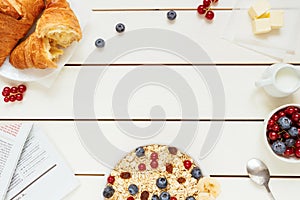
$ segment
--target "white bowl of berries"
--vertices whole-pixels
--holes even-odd
[[[281,106],[271,112],[265,120],[264,131],[265,142],[273,155],[281,160],[292,163],[300,163],[300,104],[287,104],[282,106]]]

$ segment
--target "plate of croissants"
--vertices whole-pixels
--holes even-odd
[[[25,82],[37,81],[48,77],[60,70],[67,62],[71,57],[82,37],[82,29],[86,24],[90,10],[79,4],[85,4],[81,1],[69,0],[4,0],[0,0],[0,75],[8,79]]]

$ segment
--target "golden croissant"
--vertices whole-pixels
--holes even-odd
[[[66,1],[64,0],[53,0],[46,2],[46,8],[37,23],[35,31],[24,41],[15,48],[12,52],[10,56],[10,60],[11,64],[17,68],[21,69],[32,68],[38,68],[42,69],[49,68],[57,68],[56,62],[59,56],[63,54],[63,48],[65,48],[75,41],[79,41],[82,37],[82,34],[78,20]]]
[[[45,6],[44,0],[0,0],[0,39],[1,37],[0,44],[0,66],[2,65],[6,58],[17,44],[19,40],[25,36],[35,21],[37,17],[41,14]]]

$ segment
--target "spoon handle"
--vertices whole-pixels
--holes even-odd
[[[264,185],[269,195],[270,199],[271,200],[275,200],[275,199],[268,185],[269,184],[266,184]]]

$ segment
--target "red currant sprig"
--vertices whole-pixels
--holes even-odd
[[[197,11],[200,15],[204,15],[205,13],[205,18],[209,20],[212,20],[214,17],[214,13],[211,9],[211,5],[216,3],[219,1],[217,0],[203,0],[203,4],[198,6]]]
[[[26,89],[27,89],[25,85],[21,84],[21,85],[11,87],[11,88],[6,86],[6,87],[3,88],[2,94],[4,97],[4,102],[9,102],[22,101],[23,99],[23,94],[25,93]]]

